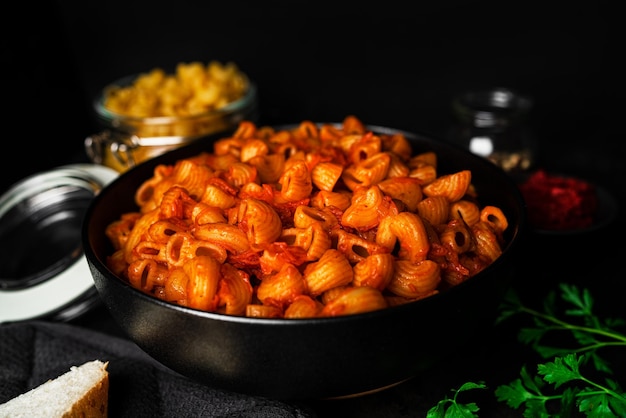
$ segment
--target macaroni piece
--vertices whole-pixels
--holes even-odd
[[[105,229],[115,251],[106,259],[110,269],[137,289],[169,302],[211,312],[261,318],[302,318],[347,315],[377,310],[429,297],[464,281],[483,270],[502,254],[503,233],[508,227],[507,217],[498,206],[479,206],[469,170],[443,174],[437,173],[437,155],[431,151],[412,156],[410,141],[401,134],[378,134],[368,131],[359,119],[348,115],[340,126],[305,121],[291,130],[277,130],[243,121],[233,135],[216,141],[212,153],[206,152],[166,165],[160,164],[135,192],[138,211],[124,214]]]
[[[480,217],[480,209],[476,203],[469,200],[462,199],[454,203],[450,204],[450,211],[449,215],[451,219],[461,219],[467,224],[471,226],[478,222]]]

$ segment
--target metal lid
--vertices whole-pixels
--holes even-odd
[[[25,178],[14,185],[0,197],[0,323],[46,317],[55,320],[70,320],[87,311],[99,301],[81,243],[81,228],[84,213],[94,196],[120,174],[114,170],[103,166],[88,164],[74,164],[60,167]]]

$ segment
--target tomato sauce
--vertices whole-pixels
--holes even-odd
[[[535,172],[519,186],[526,203],[529,222],[534,228],[545,230],[561,230],[582,229],[592,226],[598,205],[598,200],[595,188],[592,184],[579,179],[549,174],[544,170],[540,169]]]

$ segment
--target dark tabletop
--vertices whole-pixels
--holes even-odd
[[[81,145],[84,138],[99,129],[92,116],[90,100],[107,81],[156,66],[195,59],[207,61],[214,56],[239,63],[260,86],[261,123],[293,123],[301,120],[336,121],[354,113],[368,123],[427,133],[444,138],[450,122],[450,98],[464,88],[493,83],[516,88],[532,96],[535,102],[528,125],[539,139],[538,167],[582,178],[601,186],[614,198],[620,213],[609,227],[588,235],[560,238],[532,235],[522,249],[524,262],[517,266],[513,287],[528,303],[538,305],[561,281],[591,289],[600,315],[625,318],[626,282],[622,258],[626,252],[626,222],[623,215],[626,204],[626,140],[623,127],[623,72],[617,74],[617,34],[614,13],[591,6],[532,10],[532,6],[516,12],[502,10],[496,2],[453,2],[445,6],[423,6],[421,13],[409,12],[399,4],[380,9],[328,9],[315,2],[304,2],[305,13],[290,11],[288,5],[272,1],[272,12],[262,19],[257,16],[259,6],[232,4],[226,11],[237,20],[204,20],[195,13],[174,12],[172,18],[186,21],[169,27],[169,37],[154,29],[160,13],[151,8],[145,20],[141,7],[109,2],[103,7],[59,1],[47,6],[51,17],[44,26],[21,32],[21,41],[9,47],[6,69],[20,62],[26,69],[7,74],[17,83],[8,88],[22,110],[37,101],[36,120],[20,111],[4,122],[19,128],[20,135],[3,138],[16,144],[18,157],[29,156],[27,164],[2,165],[2,191],[24,176],[64,164],[87,161]],[[490,389],[518,378],[521,367],[541,361],[535,353],[517,340],[519,323],[513,321],[496,326],[479,344],[458,347],[454,356],[428,373],[378,393],[347,399],[264,405],[286,413],[278,416],[408,417],[424,416],[426,411],[466,381],[485,381]],[[125,340],[124,335],[101,305],[66,325]],[[494,399],[492,390],[473,393],[484,417],[523,416]],[[205,46],[198,38],[213,39],[227,26],[239,27],[229,48]],[[55,48],[59,56],[53,65],[43,66],[40,53],[43,48]],[[626,376],[623,356],[608,354],[616,368],[616,376]],[[334,41],[324,41],[312,34],[323,30],[336,34]],[[110,31],[115,18],[123,22],[122,31]],[[206,17],[217,10],[202,10]],[[33,143],[39,150],[31,158]],[[276,53],[277,46],[290,53]]]

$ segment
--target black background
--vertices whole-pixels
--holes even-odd
[[[585,2],[552,2],[452,1],[410,2],[391,0],[368,5],[364,2],[290,1],[140,1],[74,2],[59,0],[35,6],[26,2],[13,4],[14,13],[3,13],[1,63],[4,125],[0,186],[2,190],[27,175],[64,164],[85,160],[83,139],[99,130],[92,113],[92,101],[104,85],[121,77],[158,67],[171,68],[180,62],[234,61],[259,86],[260,124],[294,123],[305,119],[336,122],[351,113],[368,123],[443,137],[451,122],[451,97],[470,87],[507,86],[531,96],[534,102],[528,123],[539,141],[539,165],[558,172],[577,175],[605,186],[623,209],[626,202],[626,141],[624,135],[624,82],[622,17],[615,3]],[[523,267],[522,290],[538,299],[558,280],[584,283],[597,292],[599,309],[610,315],[624,315],[624,270],[620,261],[626,249],[622,240],[626,227],[621,213],[612,230],[591,239],[531,242]],[[379,395],[332,404],[317,404],[319,415],[340,411],[346,416],[414,416],[450,394],[449,389],[469,379],[487,378],[504,384],[515,377],[528,352],[515,343],[515,329],[508,329],[505,335],[494,335],[495,352],[472,353],[470,347],[459,347],[460,356],[435,375],[425,377]],[[107,329],[112,324],[104,312],[98,311],[81,322],[93,328]],[[505,416],[502,405],[495,405],[490,416]]]
[[[368,4],[364,2],[292,1],[138,1],[74,2],[59,0],[35,6],[26,2],[14,3],[13,13],[4,13],[2,59],[5,126],[4,153],[12,163],[2,165],[2,189],[30,173],[84,158],[83,139],[98,130],[90,104],[104,85],[122,76],[150,70],[155,67],[172,68],[179,62],[233,61],[257,83],[260,95],[261,123],[292,123],[305,119],[336,122],[353,113],[366,123],[442,135],[449,123],[451,96],[469,87],[507,86],[532,96],[535,104],[529,121],[544,147],[563,148],[563,158],[582,158],[588,141],[606,140],[607,152],[624,152],[623,137],[605,138],[607,132],[620,132],[624,97],[622,32],[616,6],[594,2],[540,2],[462,1],[404,2],[393,0]]]

